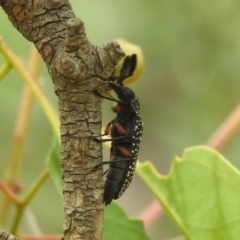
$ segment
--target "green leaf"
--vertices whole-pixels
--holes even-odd
[[[200,146],[187,149],[182,158],[176,158],[174,162],[171,170],[168,176],[161,176],[150,162],[140,163],[137,169],[138,172],[151,189],[166,211],[183,232],[188,239],[195,240],[235,240],[239,239],[240,233],[240,175],[238,171],[217,152],[205,146]]]
[[[104,229],[104,239],[107,240],[149,240],[149,239],[146,234],[144,228],[142,221],[134,219],[130,219],[123,210],[123,209],[119,207],[116,203],[112,202],[111,205],[105,208]]]
[[[62,173],[60,161],[60,144],[58,140],[54,139],[50,150],[47,157],[46,162],[50,172],[50,174],[54,182],[58,192],[59,192],[62,197]]]

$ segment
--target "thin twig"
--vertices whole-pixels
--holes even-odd
[[[1,67],[0,72],[0,81],[5,77],[12,68],[11,64],[8,62],[6,62],[4,66]]]
[[[156,200],[154,200],[140,213],[139,218],[143,220],[145,228],[147,228],[154,222],[157,217],[163,213],[163,211],[162,207],[158,201]]]
[[[7,198],[9,200],[16,205],[21,204],[21,202],[16,195],[12,189],[6,184],[2,181],[0,181],[0,188],[5,194],[5,195]]]
[[[232,138],[233,138],[240,126],[240,105],[237,106],[237,107],[230,115],[221,125],[215,132],[208,141],[207,144],[209,146],[217,150],[219,150],[223,149]]]
[[[59,120],[55,111],[49,102],[44,94],[36,83],[30,72],[27,70],[23,63],[21,59],[15,55],[7,45],[0,39],[0,50],[5,57],[10,61],[12,65],[18,72],[23,78],[23,79],[30,88],[36,98],[39,102],[51,124],[54,131],[57,136],[59,136],[60,135],[59,130]]]
[[[13,140],[12,145],[10,150],[10,154],[9,158],[7,162],[6,170],[4,171],[5,175],[4,179],[8,185],[8,186],[12,186],[18,179],[21,169],[22,164],[21,157],[23,149],[24,144],[26,140],[27,133],[31,115],[33,102],[34,98],[29,86],[25,85],[22,96],[22,100],[19,107],[19,111],[16,122],[13,136]],[[31,53],[29,61],[29,69],[31,75],[33,79],[36,79],[39,73],[41,57],[33,46]],[[0,218],[2,223],[6,222],[10,206],[10,202],[3,196],[3,200],[1,206],[1,214]],[[8,58],[8,54],[4,54],[8,62],[11,63],[13,59]],[[8,52],[6,48],[5,51]]]
[[[35,196],[39,189],[48,178],[49,177],[49,173],[48,169],[44,169],[44,170],[37,179],[32,185],[29,190],[25,197],[22,201],[22,204],[18,206],[16,214],[14,218],[14,219],[11,231],[12,233],[17,234],[18,229],[24,212],[26,207],[32,199]]]

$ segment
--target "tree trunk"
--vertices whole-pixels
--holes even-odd
[[[34,43],[46,64],[53,81],[56,94],[59,100],[59,107],[61,130],[61,138],[62,146],[61,151],[63,178],[63,187],[65,218],[64,231],[64,239],[88,239],[97,240],[102,239],[103,217],[103,180],[101,171],[92,172],[91,169],[102,161],[102,150],[101,144],[93,141],[92,137],[101,135],[101,99],[94,94],[94,89],[103,90],[107,87],[104,81],[110,76],[116,64],[124,55],[118,44],[114,42],[98,47],[91,44],[88,40],[85,33],[83,22],[75,18],[70,3],[66,0],[39,0],[35,1],[25,0],[0,0],[0,5],[2,6],[12,23],[25,38]]]

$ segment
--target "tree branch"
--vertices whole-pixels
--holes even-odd
[[[0,231],[0,239],[3,240],[21,240],[21,239],[10,234],[1,230]]]
[[[61,129],[61,135],[62,147],[61,152],[63,176],[63,189],[65,214],[64,235],[64,239],[102,239],[103,215],[103,180],[101,171],[92,172],[92,168],[102,161],[102,150],[101,144],[93,141],[92,137],[101,135],[101,99],[93,93],[95,89],[106,89],[106,84],[101,80],[106,80],[112,73],[115,65],[124,55],[117,43],[113,42],[99,47],[95,46],[89,42],[86,36],[83,23],[81,20],[74,18],[70,3],[66,0],[38,0],[34,1],[26,0],[0,0],[0,4],[8,15],[9,19],[12,23],[29,41],[33,42],[45,61],[54,84],[55,91],[59,99],[59,105]]]

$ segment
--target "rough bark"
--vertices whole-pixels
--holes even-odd
[[[94,94],[94,90],[99,89],[104,89],[107,85],[101,80],[106,80],[110,75],[116,64],[124,55],[119,47],[117,43],[113,42],[99,47],[95,46],[88,41],[85,32],[83,22],[75,17],[70,4],[67,0],[37,0],[33,1],[27,0],[0,0],[0,5],[2,6],[12,23],[25,38],[34,43],[46,64],[54,84],[55,91],[59,101],[59,106],[61,130],[61,139],[62,145],[61,152],[63,176],[63,187],[65,218],[64,231],[64,239],[93,239],[102,239],[103,215],[103,183],[101,171],[93,172],[91,170],[94,166],[102,161],[102,157],[101,144],[97,143],[92,140],[92,136],[98,136],[101,132],[101,100]],[[52,214],[47,211],[46,214]]]
[[[8,233],[1,230],[0,231],[0,239],[3,240],[21,240],[21,239]]]

